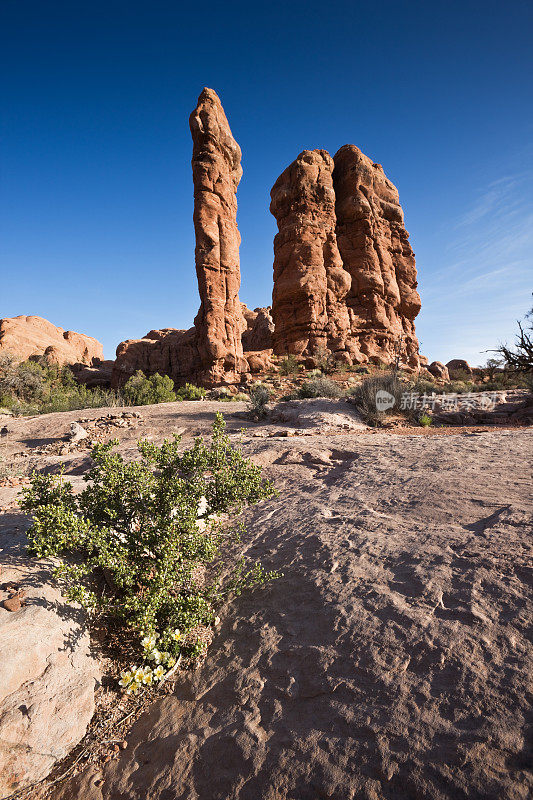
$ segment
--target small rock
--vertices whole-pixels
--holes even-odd
[[[21,609],[22,603],[22,599],[17,595],[13,595],[13,596],[3,601],[3,607],[7,610],[11,612],[15,612]]]
[[[77,442],[87,438],[89,434],[79,423],[75,421],[71,423],[70,429],[69,438],[71,442]]]

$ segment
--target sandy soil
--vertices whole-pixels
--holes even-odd
[[[245,512],[247,531],[243,545],[246,555],[285,575],[264,589],[239,598],[224,609],[222,625],[203,668],[178,680],[175,694],[158,700],[133,726],[126,750],[103,768],[93,768],[55,790],[54,797],[106,800],[297,800],[340,799],[397,800],[460,798],[523,800],[532,794],[531,733],[532,509],[532,430],[461,431],[443,436],[348,430],[308,431],[287,439],[288,425],[244,421],[240,404],[182,403],[139,409],[144,419],[137,427],[119,431],[122,451],[132,454],[140,434],[157,440],[183,427],[185,442],[208,429],[215,410],[223,410],[232,436],[241,437],[244,450],[274,481],[281,495]],[[76,484],[87,464],[87,453],[35,454],[67,432],[71,420],[102,416],[102,409],[11,421],[4,454],[14,462],[35,460],[50,470],[63,463]],[[10,506],[16,487],[0,488],[0,505]]]

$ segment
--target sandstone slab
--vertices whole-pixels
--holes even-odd
[[[81,611],[74,609],[65,603],[59,591],[51,583],[51,562],[24,558],[24,536],[4,530],[0,535],[2,588],[8,583],[22,588],[25,594],[23,604],[12,612],[0,607],[0,797],[6,797],[13,792],[45,777],[56,762],[64,757],[83,737],[94,710],[94,689],[100,677],[99,663],[93,654]],[[8,595],[3,588],[0,595]]]
[[[145,800],[314,800],[325,797],[335,800],[481,800],[528,800],[533,789],[528,738],[529,696],[533,667],[530,627],[533,610],[531,591],[531,499],[526,455],[531,449],[531,432],[521,430],[450,436],[417,437],[367,433],[295,438],[290,440],[252,439],[245,452],[267,468],[281,494],[246,513],[245,554],[285,573],[261,592],[240,596],[222,615],[222,624],[203,669],[179,680],[175,694],[157,701],[136,723],[128,739],[128,748],[101,769],[96,766],[57,791],[57,800]]]

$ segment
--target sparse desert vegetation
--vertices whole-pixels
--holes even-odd
[[[214,421],[210,446],[198,438],[192,448],[181,452],[179,435],[159,446],[142,440],[139,444],[140,459],[126,463],[120,454],[113,452],[114,441],[96,446],[91,452],[93,467],[86,473],[87,488],[76,497],[69,482],[58,476],[34,473],[30,486],[23,489],[22,509],[32,515],[32,525],[28,532],[29,552],[36,557],[59,557],[62,562],[55,572],[67,598],[90,611],[118,618],[137,635],[142,674],[135,672],[135,667],[125,673],[122,684],[130,693],[164,676],[180,657],[192,663],[205,655],[220,604],[229,596],[277,577],[274,572],[266,572],[258,562],[247,568],[243,560],[228,568],[228,551],[239,530],[223,517],[274,494],[274,485],[261,477],[261,469],[248,462],[230,443],[221,414]]]
[[[459,4],[373,3],[307,4],[61,3],[20,0],[2,3],[3,60],[9,73],[1,147],[6,156],[0,343],[0,800],[531,800],[533,793],[531,722],[533,583],[533,311],[530,294],[531,228],[530,110],[531,12],[528,4]],[[210,76],[217,88],[197,86],[198,75]]]

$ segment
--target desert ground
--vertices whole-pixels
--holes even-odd
[[[231,437],[274,483],[280,494],[244,512],[243,555],[284,573],[278,580],[235,599],[221,611],[222,621],[204,664],[193,672],[179,672],[172,692],[157,699],[137,717],[126,737],[126,746],[102,762],[77,765],[63,781],[23,788],[80,740],[93,710],[93,686],[97,699],[108,691],[80,611],[68,608],[49,579],[49,565],[24,556],[24,530],[30,522],[17,508],[16,496],[24,479],[4,479],[0,490],[3,600],[10,582],[25,586],[28,600],[15,614],[0,607],[4,655],[3,712],[17,731],[31,719],[35,737],[20,754],[17,797],[98,800],[383,800],[527,800],[533,788],[531,740],[532,511],[531,477],[533,430],[504,428],[383,431],[366,428],[345,401],[293,402],[291,411],[256,423],[246,416],[245,403],[183,402],[127,409],[140,415],[120,419],[121,409],[97,409],[9,420],[0,453],[14,476],[34,469],[60,471],[80,489],[90,461],[88,448],[65,446],[71,421],[80,421],[104,439],[117,436],[121,453],[134,457],[140,436],[156,442],[181,431],[185,448],[199,435],[207,435],[216,410],[224,414]],[[24,630],[50,631],[37,654]],[[66,686],[70,687],[52,701],[50,686]],[[52,754],[47,761],[39,749],[46,738]],[[53,735],[62,741],[54,752]]]

